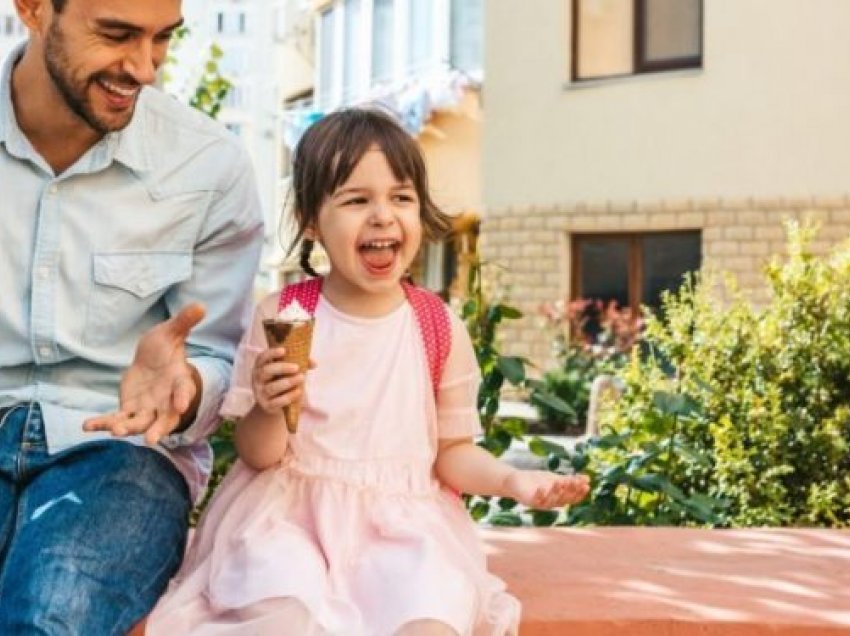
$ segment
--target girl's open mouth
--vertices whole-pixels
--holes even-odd
[[[401,245],[401,242],[395,239],[380,239],[361,243],[358,247],[358,251],[365,269],[372,275],[384,275],[393,271],[397,255]]]

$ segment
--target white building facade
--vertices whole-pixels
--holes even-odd
[[[19,20],[12,0],[0,0],[0,59],[5,59],[15,46],[27,37],[27,31],[23,23]]]
[[[285,170],[281,153],[281,92],[280,63],[282,55],[286,0],[184,0],[183,11],[190,34],[176,51],[177,65],[167,88],[186,102],[204,71],[211,46],[216,45],[223,53],[218,63],[219,73],[233,84],[217,118],[242,139],[252,158],[266,224],[266,251],[257,285],[261,290],[272,288],[277,284],[275,272],[265,266],[271,255],[279,251],[277,232],[282,204],[281,179]]]

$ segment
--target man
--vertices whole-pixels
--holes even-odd
[[[0,264],[0,564],[0,634],[123,634],[150,610],[182,558],[191,504],[203,488],[212,461],[205,438],[215,426],[218,406],[226,386],[259,253],[262,232],[258,199],[246,155],[233,138],[211,121],[148,86],[166,55],[170,35],[182,23],[180,0],[15,0],[17,12],[30,31],[29,41],[7,59],[0,75]]]

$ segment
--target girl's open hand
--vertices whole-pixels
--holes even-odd
[[[565,475],[539,470],[514,470],[506,478],[504,484],[505,494],[509,497],[528,507],[539,509],[550,508],[556,508],[581,502],[587,495],[589,491],[589,478],[585,475]]]
[[[259,354],[256,360],[252,376],[252,387],[257,405],[266,412],[272,414],[279,414],[284,407],[300,399],[303,392],[304,374],[300,372],[297,364],[283,361],[284,348],[278,347],[268,349]]]

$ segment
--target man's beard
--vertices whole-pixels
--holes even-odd
[[[54,19],[45,38],[45,49],[44,53],[46,68],[54,84],[59,91],[69,109],[95,131],[102,135],[122,129],[130,122],[135,104],[124,121],[117,124],[108,122],[96,114],[86,93],[89,86],[95,83],[101,74],[90,76],[85,82],[75,82],[72,76],[65,43],[64,35],[58,25],[58,20]]]

